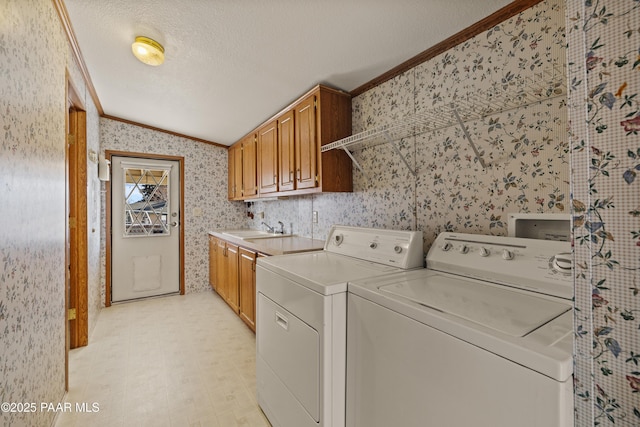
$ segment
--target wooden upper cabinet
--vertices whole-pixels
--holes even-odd
[[[352,163],[348,155],[342,150],[331,150],[321,154],[321,147],[351,134],[351,98],[348,93],[318,85],[294,102],[252,133],[256,142],[255,168],[251,168],[245,141],[250,146],[247,137],[235,144],[244,146],[240,155],[242,159],[241,190],[242,195],[238,196],[238,191],[229,199],[239,200],[263,195],[267,196],[309,194],[319,192],[352,192]],[[252,191],[254,181],[258,191]],[[255,169],[256,175],[251,175]],[[232,159],[230,150],[230,164]]]
[[[319,154],[322,146],[351,135],[352,131],[352,123],[351,100],[350,95],[319,85],[316,91],[316,128]],[[335,149],[323,153],[319,156],[318,169],[319,182],[317,190],[324,192],[348,192],[353,191],[352,169],[352,162],[348,155],[342,150]]]
[[[235,194],[235,199],[240,201],[243,197],[242,189],[243,187],[243,154],[242,150],[240,146],[235,148],[234,163],[233,172],[236,191]]]
[[[295,172],[296,167],[295,162],[295,138],[294,111],[290,110],[278,118],[278,137],[279,181],[279,191],[294,190]]]
[[[243,181],[242,189],[243,199],[258,195],[257,170],[257,166],[256,162],[257,158],[257,135],[252,133],[246,137],[241,141],[242,151],[242,183]]]
[[[236,196],[235,168],[235,157],[236,153],[235,144],[228,149],[228,200],[234,200]]]
[[[294,108],[295,116],[296,134],[295,143],[295,157],[296,161],[295,180],[296,188],[300,189],[315,188],[319,183],[319,178],[317,175],[317,159],[320,147],[317,140],[316,133],[316,98],[315,94],[306,98]]]
[[[258,142],[257,146],[258,150],[257,160],[258,168],[259,194],[266,194],[273,193],[278,191],[278,124],[277,120],[273,120],[262,127],[258,131]]]
[[[229,148],[228,153],[228,200],[243,200],[243,153],[241,144],[235,144]]]

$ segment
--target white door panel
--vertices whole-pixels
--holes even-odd
[[[116,302],[180,292],[180,254],[179,250],[180,234],[180,165],[179,161],[112,156],[111,204],[112,258],[111,267],[111,302]]]

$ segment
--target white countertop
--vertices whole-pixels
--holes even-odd
[[[266,255],[279,255],[293,253],[322,250],[324,247],[324,240],[313,239],[294,235],[282,237],[265,237],[253,239],[241,239],[228,234],[229,230],[217,230],[208,232],[209,234],[221,239],[232,243],[236,245],[262,253]]]

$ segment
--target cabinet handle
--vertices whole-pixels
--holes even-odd
[[[300,180],[300,169],[297,169],[296,172],[296,179]]]

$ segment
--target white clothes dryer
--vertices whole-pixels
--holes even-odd
[[[383,276],[400,271],[423,267],[423,241],[421,232],[387,230],[341,226],[333,226],[322,251],[258,258],[256,278],[257,301],[256,340],[257,354],[256,358],[257,400],[273,427],[344,427],[345,418],[346,322],[347,283],[351,280]]]

